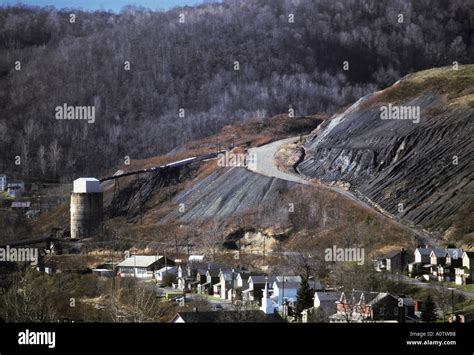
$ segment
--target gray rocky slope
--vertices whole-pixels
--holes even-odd
[[[450,99],[443,90],[428,88],[439,73],[429,73],[429,85],[416,94],[412,92],[403,99],[404,90],[423,87],[423,82],[418,76],[416,85],[412,85],[410,77],[396,84],[389,95],[382,92],[364,97],[342,113],[332,117],[312,133],[304,145],[305,158],[296,168],[301,174],[328,182],[343,182],[354,191],[370,200],[389,212],[409,222],[434,230],[448,228],[456,212],[474,195],[474,167],[472,162],[474,154],[474,112],[472,102],[472,87],[454,99]],[[418,124],[410,120],[381,120],[381,106],[392,102],[397,106],[420,106],[420,120]]]
[[[210,219],[223,219],[239,215],[254,210],[260,206],[276,206],[283,192],[293,187],[297,183],[290,182],[272,177],[267,177],[253,173],[242,167],[236,167],[232,168],[220,168],[181,192],[173,199],[173,203],[178,205],[182,203],[184,207],[184,212],[180,212],[177,208],[167,217],[171,219],[178,219],[182,221],[186,221]],[[286,218],[282,214],[281,218]]]

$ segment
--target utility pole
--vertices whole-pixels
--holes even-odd
[[[115,264],[114,260],[115,246],[116,242],[115,237],[113,242],[112,257],[112,293],[111,297],[112,303],[112,312],[115,312],[115,320],[117,323],[118,319],[118,311],[115,300],[115,280],[116,276],[115,271]],[[116,237],[116,232],[115,235]]]
[[[451,294],[452,308],[452,314],[451,318],[453,322],[455,321],[455,317],[454,300],[454,292],[455,288],[451,287],[447,288],[450,290],[451,290]]]
[[[285,276],[283,276],[282,285],[282,298],[283,314],[286,320],[287,316],[287,312],[286,303],[284,296],[285,297],[284,293],[285,289]]]
[[[233,305],[234,301],[234,271],[235,273],[234,269],[232,269],[231,278],[231,284],[232,288],[231,295],[231,302]]]

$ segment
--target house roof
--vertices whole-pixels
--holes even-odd
[[[299,288],[301,283],[299,282],[288,282],[282,283],[284,282],[279,282],[275,281],[273,284],[274,288],[276,284],[276,286],[277,288],[282,289],[283,287],[286,289],[297,289]]]
[[[31,206],[31,202],[29,201],[21,202],[23,201],[13,201],[11,207],[14,208],[29,208]]]
[[[439,258],[444,257],[445,257],[446,253],[446,249],[440,248],[433,248],[431,252],[430,253],[430,258],[433,254],[434,255]]]
[[[277,322],[281,323],[286,321],[277,313],[271,314],[266,314],[259,310],[246,310],[244,311],[222,311],[190,312],[180,312],[174,317],[173,322],[180,317],[186,323],[229,323],[233,322],[248,323],[260,323]]]
[[[203,269],[199,268],[196,270],[196,273],[202,275],[206,275],[206,274],[208,270],[207,269]]]
[[[290,275],[288,276],[276,276],[276,281],[282,282],[284,278],[285,283],[288,282],[301,282],[301,276],[294,276]]]
[[[163,256],[157,255],[150,256],[144,255],[134,255],[128,258],[127,258],[116,266],[121,267],[148,267],[152,265],[154,263],[162,258],[163,258]]]
[[[176,267],[174,266],[167,266],[162,268],[156,271],[159,272],[157,273],[164,272],[172,270],[176,270]]]
[[[425,255],[429,256],[431,252],[434,248],[428,247],[430,248],[418,248],[414,251],[418,251],[421,255]]]
[[[266,280],[266,276],[262,275],[253,275],[248,278],[248,282],[252,281],[255,284],[264,284],[267,279],[268,284],[269,283],[273,283],[275,281],[275,277],[271,276],[268,276]]]
[[[404,297],[403,299],[402,297],[403,303],[406,306],[414,306],[415,304],[415,300],[414,302],[413,298],[409,297]]]
[[[195,261],[202,262],[204,260],[205,256],[206,255],[190,255],[188,259],[189,262]]]
[[[328,301],[334,301],[334,302],[340,298],[341,292],[333,291],[330,292],[324,291],[320,292],[315,292],[315,298],[317,295],[317,297],[321,302]]]
[[[242,272],[238,272],[238,276],[239,276],[244,280],[249,280],[247,279],[251,276],[264,276],[264,274],[262,273],[250,272],[244,271],[240,271]]]
[[[401,250],[394,250],[390,252],[385,254],[386,255],[381,256],[380,259],[391,259],[401,254]]]
[[[221,269],[225,269],[229,268],[225,264],[216,262],[206,262],[194,261],[190,260],[188,263],[188,267],[190,267],[192,269],[200,268],[203,269],[217,269],[217,270]]]
[[[209,276],[214,277],[219,277],[220,273],[220,270],[218,269],[208,269],[206,273],[206,275],[209,274]]]
[[[462,258],[463,251],[461,250],[463,249],[452,248],[448,248],[445,252],[445,256],[448,256],[449,254],[449,257],[455,259]]]
[[[353,298],[355,303],[359,303],[363,294],[364,300],[366,304],[369,304],[372,300],[378,296],[381,297],[379,292],[375,292],[363,291],[353,290],[355,291],[352,291],[341,293],[341,298],[343,293],[345,297],[348,302]]]

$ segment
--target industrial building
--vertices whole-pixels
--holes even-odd
[[[102,221],[103,211],[103,195],[100,191],[100,183],[98,179],[92,178],[79,178],[74,181],[73,186],[73,191],[71,195],[70,211],[71,219],[71,238],[76,239],[91,237],[98,229]]]

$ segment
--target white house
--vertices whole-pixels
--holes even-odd
[[[436,255],[440,256],[445,254],[445,249],[441,248],[435,248],[426,246],[424,247],[416,248],[414,254],[415,261],[408,264],[408,271],[410,275],[418,274],[424,274],[429,275],[433,270],[433,266],[431,263],[432,260],[431,255]],[[432,259],[435,260],[436,258]]]
[[[293,304],[296,300],[297,291],[300,286],[300,282],[291,281],[287,281],[283,282],[283,280],[280,282],[274,280],[272,290],[273,290],[271,298],[278,308],[282,307],[284,299],[290,304]]]
[[[465,251],[462,255],[462,266],[455,268],[455,283],[458,285],[462,285],[466,284],[473,283],[474,275],[474,251]]]
[[[219,277],[219,282],[214,285],[213,284],[214,294],[219,294],[219,295],[222,299],[226,299],[228,295],[228,291],[232,289],[232,286],[235,279],[237,275],[238,274],[233,271],[235,270],[220,270]]]
[[[275,279],[274,277],[266,277],[263,275],[249,275],[247,282],[247,287],[242,292],[242,297],[244,301],[251,302],[256,302],[261,300],[263,294],[263,290],[266,282],[272,284]]]
[[[0,191],[5,191],[7,187],[7,176],[5,175],[0,175]]]
[[[190,263],[195,262],[203,262],[205,258],[205,255],[190,255],[188,259],[188,260]]]
[[[153,278],[155,271],[161,269],[165,266],[174,266],[174,261],[168,259],[163,256],[157,255],[132,255],[117,265],[117,270],[119,275],[123,277],[134,277],[138,278],[149,279]]]
[[[177,274],[178,268],[175,266],[167,266],[155,271],[155,279],[158,281],[162,281],[164,276],[168,274]]]

